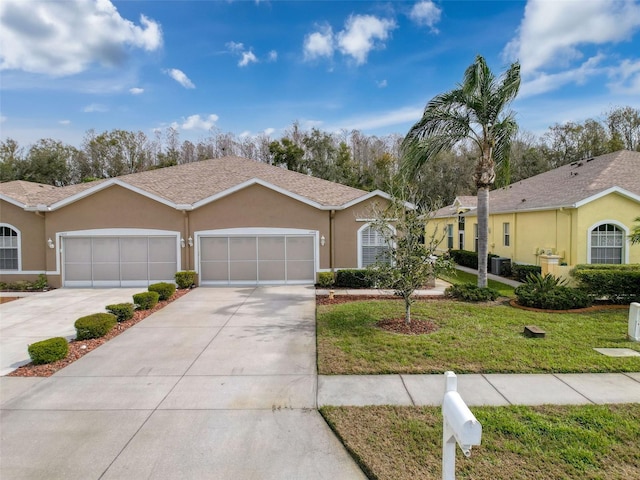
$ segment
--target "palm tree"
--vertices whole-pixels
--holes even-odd
[[[640,244],[640,216],[634,219],[634,221],[638,223],[633,227],[632,232],[629,236],[630,239],[632,244]]]
[[[422,118],[410,129],[402,144],[403,172],[413,174],[424,164],[433,160],[440,151],[452,149],[462,142],[471,142],[477,150],[477,161],[474,176],[478,199],[478,287],[487,287],[488,221],[489,191],[495,180],[495,165],[508,161],[511,140],[515,135],[518,129],[513,113],[506,108],[517,95],[520,85],[520,66],[518,62],[513,63],[500,77],[496,77],[488,67],[484,58],[478,54],[474,63],[466,69],[463,81],[456,89],[435,96],[426,106]]]

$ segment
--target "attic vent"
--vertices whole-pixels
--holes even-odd
[[[595,159],[593,158],[595,157],[592,157],[587,159],[586,158],[586,162],[590,162]]]
[[[577,165],[577,167],[579,167],[583,166],[583,162],[578,162]]]
[[[524,198],[520,201],[522,202],[526,202],[526,199]]]

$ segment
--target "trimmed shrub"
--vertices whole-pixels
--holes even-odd
[[[375,276],[373,272],[369,270],[349,269],[337,270],[335,284],[337,287],[348,288],[373,288],[375,284]]]
[[[605,298],[614,303],[621,304],[625,304],[633,302],[640,302],[640,265],[594,265],[578,265],[571,271],[571,275],[578,281],[578,288],[593,299]]]
[[[74,325],[77,333],[76,336],[77,340],[83,340],[102,337],[108,333],[116,324],[117,320],[115,315],[108,313],[97,313],[77,319]]]
[[[160,295],[156,292],[152,291],[146,291],[148,292],[143,292],[133,295],[133,301],[139,310],[147,310],[152,308],[156,306],[159,300]]]
[[[477,252],[470,251],[464,250],[450,250],[449,253],[450,257],[454,260],[456,264],[478,270],[478,256]],[[487,264],[490,269],[491,263],[491,258],[497,258],[499,255],[492,254],[488,254],[487,260]]]
[[[587,307],[591,305],[591,299],[583,292],[577,289],[565,286],[557,286],[547,291],[540,291],[532,284],[524,284],[515,289],[518,304],[528,307],[553,310],[567,310]]]
[[[152,284],[148,286],[148,291],[153,292],[157,292],[159,295],[159,300],[162,301],[168,300],[176,291],[176,287],[173,283],[159,282],[161,283]]]
[[[61,337],[56,337],[34,343],[28,346],[28,352],[33,364],[37,365],[51,363],[66,357],[68,353],[68,343],[66,339]]]
[[[512,263],[511,268],[512,274],[518,281],[522,282],[526,282],[527,278],[530,274],[541,274],[542,270],[540,266],[535,265],[531,265],[521,264]]]
[[[328,288],[334,285],[334,281],[335,281],[333,272],[319,272],[318,275],[318,284],[319,286],[324,288]]]
[[[464,284],[460,285],[453,285],[445,290],[445,295],[450,297],[470,302],[493,301],[499,297],[499,292],[494,289],[488,287],[480,288],[476,285],[472,284]]]
[[[133,318],[135,306],[131,303],[122,303],[118,304],[106,305],[106,310],[110,313],[116,316],[118,322],[122,322]]]
[[[191,270],[187,271],[182,271],[176,272],[175,276],[175,280],[178,288],[182,289],[191,288],[195,284],[196,272]]]

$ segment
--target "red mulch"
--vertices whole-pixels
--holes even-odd
[[[376,326],[387,331],[400,334],[411,335],[420,335],[432,333],[438,329],[436,324],[429,320],[412,319],[409,325],[406,324],[403,316],[402,318],[385,319],[378,322]]]
[[[11,301],[17,300],[21,297],[0,297],[0,304],[5,303],[7,303]]]
[[[154,308],[147,310],[140,310],[135,312],[133,318],[127,321],[118,323],[110,332],[101,338],[78,341],[74,340],[69,342],[69,352],[66,358],[49,364],[37,365],[30,363],[20,367],[7,375],[14,377],[48,377],[110,340],[141,321],[153,313],[163,308],[167,305],[188,293],[189,289],[177,290],[175,294],[168,300],[159,302]]]

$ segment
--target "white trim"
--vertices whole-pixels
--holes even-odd
[[[320,258],[320,233],[316,230],[312,230],[285,228],[255,227],[249,227],[245,228],[235,228],[198,231],[194,232],[194,270],[200,275],[200,239],[209,237],[260,236],[301,236],[314,238],[314,284],[316,274],[319,270]],[[204,282],[200,279],[200,285],[254,285],[257,283],[247,282],[238,282],[232,281],[226,282],[216,282],[214,281]],[[272,284],[277,285],[283,283],[276,281],[260,281],[256,284],[263,285]],[[286,284],[308,284],[308,281],[287,281]]]
[[[596,200],[612,193],[617,193],[623,196],[640,203],[640,196],[620,187],[615,186],[607,189],[577,202],[573,205],[574,209]]]
[[[154,237],[152,236],[172,237],[176,237],[176,271],[181,271],[181,246],[180,244],[181,232],[168,230],[145,229],[129,228],[111,228],[109,229],[94,229],[70,231],[60,232],[56,233],[56,272],[46,272],[52,274],[61,275],[61,281],[62,285],[73,286],[69,282],[65,282],[62,267],[64,252],[62,238],[88,237],[128,237],[132,237],[136,236],[141,237]],[[121,281],[117,287],[124,287]],[[95,281],[92,287],[99,287],[102,285],[95,285]],[[86,286],[83,282],[79,282],[84,284],[76,286]]]
[[[620,222],[616,220],[609,219],[605,219],[597,222],[587,229],[587,264],[591,264],[591,234],[594,229],[599,226],[605,224],[610,224],[614,225],[619,228],[623,231],[623,236],[624,242],[622,248],[622,256],[623,264],[629,264],[629,252],[630,248],[629,229],[625,225]]]
[[[374,197],[377,196],[381,197],[387,200],[391,201],[393,197],[385,192],[379,190],[375,190],[344,204],[341,207],[333,209],[345,209]],[[409,202],[403,202],[405,207],[413,210],[417,208],[417,206]]]
[[[362,242],[362,233],[364,230],[372,225],[372,221],[361,226],[357,231],[357,269],[364,269],[363,265],[362,250],[363,245]],[[387,227],[395,234],[397,229],[391,224],[387,224]]]
[[[17,254],[18,266],[17,270],[12,269],[10,270],[0,270],[0,273],[4,274],[7,273],[27,273],[22,271],[22,259],[21,236],[21,231],[16,227],[11,224],[0,222],[0,227],[7,227],[13,230],[17,233]]]
[[[24,204],[4,194],[0,194],[0,200],[3,200],[15,206],[22,208],[26,208],[26,204]]]

